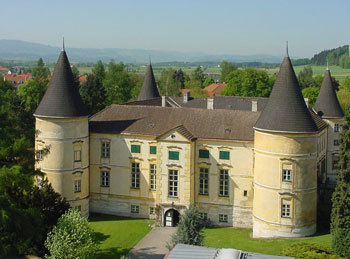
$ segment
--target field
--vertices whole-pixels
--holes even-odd
[[[176,70],[181,68],[186,74],[190,74],[194,71],[196,67],[191,67],[169,66],[164,65],[160,66],[154,65],[153,70],[156,77],[159,77],[162,71],[171,68],[176,69]],[[350,69],[344,69],[338,66],[330,66],[331,73],[337,80],[341,81],[347,77],[350,77]],[[131,71],[141,75],[145,75],[147,67],[143,65],[144,66],[138,65],[140,66],[129,66],[127,71]],[[325,71],[325,66],[312,66],[314,76],[317,75],[323,75]],[[204,73],[220,74],[220,70],[217,66],[208,67],[204,68]],[[79,67],[78,69],[81,74],[87,73],[91,73],[92,67]],[[279,68],[275,68],[271,69],[264,69],[268,72],[269,76],[275,73],[278,72]],[[295,73],[298,74],[305,66],[294,66]]]
[[[114,216],[102,215],[94,215],[89,221],[91,226],[95,233],[96,233],[99,245],[99,249],[97,259],[112,258],[118,258],[128,253],[130,249],[138,243],[151,229],[148,224],[153,224],[153,220],[141,219],[133,219]]]
[[[245,251],[277,255],[280,255],[283,250],[290,245],[294,243],[301,242],[314,243],[325,246],[330,247],[331,245],[331,236],[328,231],[318,233],[314,236],[305,238],[291,239],[253,239],[249,237],[252,231],[251,229],[220,228],[207,228],[204,232],[205,237],[204,240],[204,245],[209,247],[224,248],[232,248]]]

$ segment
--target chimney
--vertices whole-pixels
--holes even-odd
[[[183,103],[187,103],[190,99],[190,91],[184,91],[183,96]]]
[[[257,100],[252,100],[252,112],[257,112],[258,110],[258,105]]]
[[[308,98],[304,98],[304,100],[306,104],[307,107],[309,107],[309,99]]]
[[[161,98],[162,102],[161,104],[163,108],[164,107],[166,106],[166,96],[163,96],[161,97],[162,99]]]
[[[212,109],[210,110],[214,109],[213,105],[214,107],[214,98],[207,98],[207,109]]]

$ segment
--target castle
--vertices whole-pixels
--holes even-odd
[[[312,110],[306,105],[287,52],[269,98],[237,97],[191,98],[189,94],[179,97],[160,96],[158,91],[151,64],[149,64],[138,100],[120,105],[113,104],[90,117],[75,86],[71,69],[65,50],[61,51],[47,90],[34,115],[38,132],[35,142],[37,161],[36,167],[41,169],[57,191],[85,216],[93,212],[141,218],[154,218],[159,225],[168,226],[176,225],[183,209],[195,202],[199,207],[203,218],[208,218],[214,225],[253,228],[253,237],[302,237],[316,233],[317,193],[319,184],[335,184],[336,174],[333,166],[339,157],[338,140],[344,116],[333,87],[330,72],[327,68],[317,101]],[[50,153],[44,156],[43,149],[50,146]]]

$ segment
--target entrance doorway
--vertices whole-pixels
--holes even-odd
[[[174,209],[170,209],[166,211],[164,215],[164,226],[171,227],[176,227],[179,221],[179,217],[180,215],[178,211]]]

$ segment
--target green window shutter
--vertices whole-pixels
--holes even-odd
[[[156,154],[157,152],[157,147],[155,146],[150,146],[150,154]]]
[[[131,145],[131,152],[134,153],[140,153],[141,148],[140,145]]]
[[[199,150],[199,157],[202,158],[209,158],[209,150]]]
[[[179,160],[179,152],[175,151],[169,151],[169,159],[172,160]]]
[[[220,159],[229,160],[230,158],[230,152],[228,151],[220,151],[219,159],[220,157]]]

